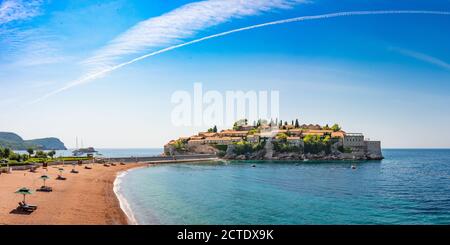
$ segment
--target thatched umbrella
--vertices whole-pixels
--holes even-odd
[[[60,174],[61,175],[58,175],[62,177],[64,169],[62,168],[58,168],[58,170]]]
[[[23,203],[27,203],[25,201],[26,195],[31,195],[33,193],[29,188],[23,187],[21,188],[14,193],[18,194],[22,194],[23,196]]]
[[[45,184],[45,183],[47,179],[51,179],[46,175],[43,175],[39,178],[43,180],[43,187],[47,186]]]

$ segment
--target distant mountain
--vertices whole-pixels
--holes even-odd
[[[25,143],[28,144],[39,146],[42,146],[42,149],[45,150],[67,150],[67,149],[62,141],[61,142],[58,138],[52,137],[48,137],[50,138],[45,138],[29,140],[26,140]]]
[[[14,150],[25,150],[29,148],[44,150],[66,150],[65,144],[57,138],[52,137],[48,138],[35,139],[31,140],[24,140],[18,135],[14,133],[8,132],[0,132],[0,147],[5,147],[10,148]]]

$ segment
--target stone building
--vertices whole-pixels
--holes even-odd
[[[365,143],[365,150],[367,155],[371,158],[378,158],[382,157],[381,146],[381,142],[379,141],[374,141],[366,140]]]
[[[360,133],[348,133],[344,136],[343,141],[343,147],[345,148],[349,148],[353,151],[351,152],[360,152],[364,153],[366,148],[366,146],[364,140],[364,135]]]

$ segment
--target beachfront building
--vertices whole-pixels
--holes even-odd
[[[192,139],[190,140],[189,140],[187,144],[188,144],[189,147],[200,145],[205,144],[205,140],[201,139]]]
[[[337,132],[332,132],[331,135],[332,138],[338,138],[343,139],[345,137],[346,133],[343,131],[335,131]]]
[[[189,139],[189,141],[196,140],[201,140],[205,138],[201,136],[191,136]]]
[[[363,134],[359,133],[348,133],[344,136],[343,141],[343,146],[344,148],[348,148],[352,150],[352,152],[365,152],[366,147]]]
[[[205,138],[208,137],[214,137],[218,135],[218,133],[212,132],[202,132],[198,133],[198,136],[205,137]]]
[[[248,133],[248,131],[244,131],[230,130],[224,130],[217,134],[221,137],[246,137]]]
[[[241,125],[243,126],[239,126],[239,131],[249,131],[255,128],[255,126],[249,125]]]
[[[289,135],[296,136],[300,137],[302,135],[302,131],[304,130],[300,129],[296,128],[297,129],[289,129],[288,132]]]
[[[257,134],[253,135],[248,135],[246,138],[247,142],[252,143],[258,143],[260,139],[259,135],[255,135]]]
[[[238,142],[242,140],[242,138],[240,137],[207,137],[209,138],[205,138],[204,143],[207,144],[211,144],[226,145],[230,145],[236,142]]]
[[[320,130],[310,129],[312,130],[308,130],[305,132],[314,133],[320,133],[324,135],[331,135],[333,132],[333,130],[318,129]]]
[[[321,126],[316,124],[317,125],[310,124],[308,125],[304,124],[300,126],[300,128],[305,129],[315,130],[319,130],[323,128]]]
[[[296,127],[293,125],[287,124],[289,125],[283,125],[279,128],[286,129],[293,129]]]
[[[380,156],[382,155],[381,148],[381,143],[380,141],[376,141],[366,140],[364,141],[365,145],[365,150],[367,154],[376,156]]]

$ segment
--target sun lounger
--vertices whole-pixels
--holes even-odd
[[[38,208],[36,207],[38,206],[34,205],[27,204],[23,202],[19,202],[19,206],[18,209],[21,210],[25,211],[26,212],[32,212]]]
[[[37,191],[46,192],[52,192],[52,187],[46,186],[42,186],[38,189],[37,190]]]
[[[114,163],[112,163],[111,166],[116,166],[116,164]]]
[[[108,167],[110,167],[110,165],[105,163],[104,165],[103,163],[103,166]]]
[[[121,162],[120,161],[120,165],[125,165],[125,163]]]
[[[85,169],[92,169],[92,167],[86,166],[85,165]]]
[[[80,172],[78,171],[73,169],[72,168],[71,173],[76,173],[76,174]]]
[[[55,179],[60,180],[65,180],[68,179],[60,175],[57,175],[59,176]]]

